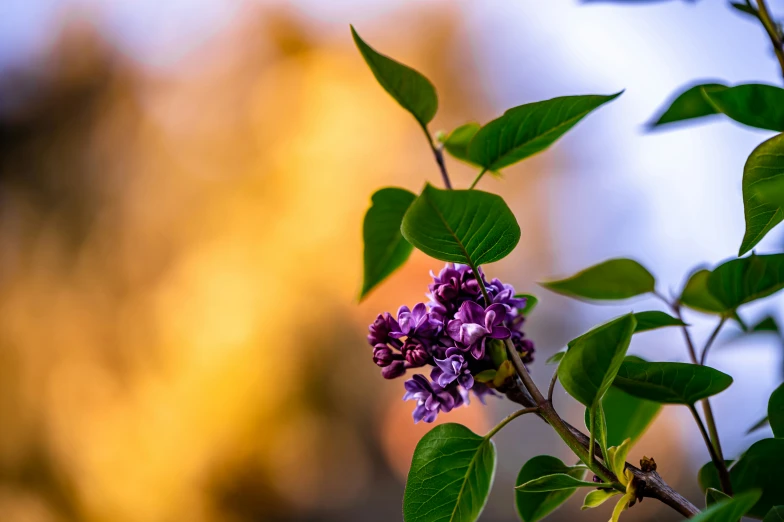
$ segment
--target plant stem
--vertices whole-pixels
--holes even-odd
[[[705,440],[714,464],[718,471],[720,476],[729,476],[726,464],[724,460],[720,439],[709,398],[701,399],[701,404],[704,413],[708,431],[711,436]],[[684,335],[690,358],[693,364],[701,364],[697,357],[695,346],[690,334],[688,327],[684,325],[681,329]],[[683,321],[680,304],[676,302],[672,303],[665,297],[657,292],[653,293],[671,308],[679,320]],[[710,339],[705,348],[709,348],[712,341]],[[714,332],[717,336],[718,329]]]
[[[714,463],[718,461],[724,462],[723,461],[716,452],[711,441],[704,425],[693,403],[689,408],[699,428]],[[722,489],[727,495],[732,495],[732,488],[729,474],[725,466],[717,467],[722,488]]]
[[[481,169],[483,170],[479,173],[470,186],[469,189],[470,190],[474,189],[475,187],[482,178],[487,171],[487,169]]]
[[[485,303],[485,308],[492,304],[486,289],[483,279],[482,275],[479,271],[479,267],[473,264],[469,264],[470,267],[479,286],[483,296]]]
[[[553,374],[548,390],[548,394],[547,399],[548,402],[552,403],[552,399],[554,390],[558,377],[557,366],[556,369]]]
[[[578,442],[555,411],[551,403],[541,393],[535,384],[510,339],[506,339],[505,342],[509,356],[525,388],[530,394],[539,409],[538,413],[553,428],[576,455],[598,476],[605,482],[612,484],[616,482],[615,478],[609,470],[598,462],[588,450]]]
[[[540,409],[537,407],[531,407],[518,410],[509,415],[504,419],[489,432],[485,436],[486,439],[489,439],[493,436],[510,422],[516,418],[525,414],[532,413],[537,413]]]
[[[769,37],[780,66],[782,73],[784,76],[784,44],[771,17],[765,0],[757,0],[759,17],[760,20]]]
[[[717,337],[720,330],[727,320],[726,316],[722,316],[722,317],[718,324],[707,341],[702,353],[700,360],[700,365],[705,365],[706,360],[708,352],[713,343]]]
[[[429,131],[425,125],[421,125],[421,127],[426,136],[431,149],[434,155],[437,164],[438,164],[445,187],[451,190],[452,188],[451,182],[446,167],[442,149],[436,146]]]

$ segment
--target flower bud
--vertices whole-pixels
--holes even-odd
[[[406,372],[405,363],[402,361],[396,360],[387,366],[382,369],[382,377],[386,379],[393,379],[401,376]]]

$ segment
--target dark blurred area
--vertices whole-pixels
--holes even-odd
[[[439,177],[419,130],[379,89],[349,43],[346,19],[327,30],[296,8],[252,4],[206,42],[167,67],[152,67],[118,47],[88,19],[66,15],[45,50],[0,71],[0,521],[12,522],[398,521],[405,477],[415,443],[431,426],[413,425],[400,383],[381,380],[365,342],[366,326],[379,312],[422,300],[433,261],[420,254],[360,306],[356,302],[361,266],[360,222],[372,192],[381,185],[402,185],[413,190]],[[486,122],[497,111],[471,55],[474,43],[460,13],[438,2],[370,15],[361,9],[372,43],[426,72],[440,89],[439,127],[447,130],[470,119]],[[534,291],[534,280],[560,270],[554,260],[553,229],[558,228],[544,179],[554,168],[577,168],[565,147],[527,162],[502,182],[511,206],[526,228],[525,245],[496,269],[522,291]],[[484,520],[515,521],[511,486],[521,463],[543,451],[567,460],[569,453],[547,427],[527,419],[501,434],[499,474]],[[684,413],[667,409],[631,455],[655,455],[665,478],[696,502],[695,465],[680,466],[699,442]],[[580,305],[557,299],[543,304],[528,333],[538,345],[537,382],[545,386],[550,374],[542,361],[588,324],[579,318]],[[438,422],[461,422],[478,431],[486,430],[513,406],[500,402],[453,411]],[[678,520],[678,516],[649,500],[624,517],[635,520]],[[573,499],[550,520],[570,520],[578,514],[580,499]],[[465,185],[473,176],[471,168],[451,162],[452,178]],[[557,401],[574,424],[583,413],[561,393]],[[610,510],[579,514],[583,520],[606,520]]]

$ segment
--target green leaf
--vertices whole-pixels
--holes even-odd
[[[612,300],[625,299],[654,291],[655,285],[655,279],[647,269],[634,260],[620,258],[608,260],[584,270],[566,279],[540,283],[544,287],[556,292],[570,297],[597,300]]]
[[[558,473],[540,477],[516,486],[515,490],[523,492],[536,493],[569,490],[579,487],[589,487],[594,488],[598,485],[594,482],[584,481],[564,473]]]
[[[668,108],[649,126],[653,128],[670,123],[699,118],[719,113],[703,96],[703,88],[712,89],[718,89],[727,88],[723,85],[718,83],[700,83],[689,87],[682,91],[669,103]]]
[[[711,271],[704,269],[700,269],[692,274],[686,284],[681,294],[679,301],[690,308],[707,313],[717,314],[721,314],[725,312],[725,307],[716,297],[712,295],[708,288],[708,281]]]
[[[597,400],[592,408],[588,408],[589,416],[589,422],[588,426],[589,432],[592,436],[593,440],[598,444],[602,455],[606,458],[608,454],[607,431],[607,426],[604,412],[601,400]],[[590,443],[590,447],[594,446]]]
[[[778,202],[766,199],[766,193],[781,193],[784,189],[784,140],[784,134],[779,134],[759,145],[751,154],[745,163],[742,183],[742,187],[746,228],[745,234],[739,250],[739,255],[743,255],[752,249],[764,236],[784,219],[784,202],[779,198]]]
[[[771,427],[776,438],[784,438],[784,384],[782,384],[771,394],[768,405],[768,416]]]
[[[612,385],[602,400],[607,426],[607,445],[612,446],[618,446],[627,438],[631,439],[633,443],[637,441],[658,414],[661,408],[661,404],[633,396]]]
[[[536,296],[529,294],[516,294],[515,298],[521,299],[520,298],[526,299],[525,307],[519,310],[520,315],[527,317],[533,310],[537,305],[539,300]]]
[[[372,197],[372,205],[365,215],[363,228],[364,250],[364,279],[360,299],[364,298],[372,289],[397,269],[404,264],[413,250],[413,246],[404,239],[400,231],[400,226],[405,212],[416,197],[412,192],[398,188],[384,188],[377,191]]]
[[[698,483],[702,492],[706,493],[708,488],[721,489],[721,483],[718,472],[712,461],[708,462],[702,466],[698,472]],[[725,460],[725,466],[729,469],[734,461],[730,460]]]
[[[708,291],[724,306],[725,310],[734,310],[742,305],[773,294],[784,288],[784,254],[763,255],[759,256],[753,254],[749,257],[729,260],[715,268],[708,277],[707,281]]]
[[[631,439],[626,439],[620,445],[609,448],[607,454],[608,461],[611,470],[618,478],[624,475],[626,467],[626,460],[631,447]]]
[[[554,354],[549,358],[546,360],[546,364],[550,365],[553,364],[559,364],[565,355],[567,350],[565,348],[560,350]]]
[[[583,510],[597,507],[614,496],[622,494],[620,492],[614,489],[601,489],[590,492],[585,496],[581,510]]]
[[[570,395],[589,408],[593,408],[602,398],[613,381],[626,353],[637,322],[632,314],[628,314],[598,327],[575,339],[568,344],[568,349],[560,363],[558,372],[562,385]]]
[[[731,497],[719,490],[712,488],[708,488],[706,491],[706,505],[710,506],[719,502],[726,499],[731,498]]]
[[[635,333],[638,333],[664,327],[675,326],[686,326],[686,324],[681,320],[661,311],[648,311],[644,312],[639,312],[634,314],[637,322]]]
[[[759,14],[757,9],[743,2],[730,2],[730,5],[737,10],[745,14],[750,15],[758,19]]]
[[[784,439],[763,439],[753,444],[730,470],[731,483],[736,494],[752,490],[761,490],[763,495],[749,512],[749,516],[762,519],[772,507],[784,504],[784,480],[782,480],[782,470],[784,470]]]
[[[379,84],[405,109],[412,114],[423,128],[432,120],[438,109],[438,101],[435,89],[432,83],[420,73],[413,69],[377,52],[361,39],[361,38],[352,25],[351,28],[352,36],[357,47]]]
[[[406,522],[473,522],[478,518],[485,506],[494,475],[496,463],[495,446],[490,440],[475,434],[462,425],[452,423],[437,426],[425,435],[416,447],[406,485],[403,503],[403,517]]]
[[[471,161],[490,171],[496,171],[513,164],[546,149],[583,118],[595,109],[619,96],[620,92],[612,95],[565,96],[523,105],[507,110],[502,116],[488,123],[477,132],[468,147],[468,156]]]
[[[775,86],[762,84],[744,84],[728,88],[720,89],[703,88],[703,94],[712,106],[732,119],[738,122],[752,127],[775,131],[784,131],[784,89]]]
[[[439,260],[467,264],[474,267],[500,260],[511,252],[520,240],[521,232],[514,215],[500,196],[476,190],[440,190],[428,184],[418,198],[411,204],[403,219],[401,230],[403,237],[425,253]]]
[[[762,522],[784,522],[784,506],[775,506],[768,512]]]
[[[750,332],[779,332],[779,327],[774,317],[767,316],[761,320],[753,326],[751,327]]]
[[[468,157],[468,147],[470,142],[481,127],[478,123],[472,122],[459,126],[450,133],[443,142],[445,148],[450,155],[457,159],[473,164]]]
[[[748,429],[746,433],[747,435],[752,433],[769,425],[770,421],[769,422],[769,418],[766,414],[766,416],[756,423],[750,428]]]
[[[710,367],[684,363],[666,362],[642,362],[624,361],[621,365],[613,385],[634,396],[660,403],[691,405],[704,398],[720,393],[732,384],[732,377]]]
[[[759,498],[761,494],[757,491],[750,491],[742,494],[738,494],[734,497],[725,499],[714,504],[704,511],[689,519],[692,522],[738,522],[744,514],[748,512]]]
[[[524,522],[535,522],[543,518],[556,509],[575,492],[576,488],[562,490],[536,493],[517,490],[515,494],[515,502],[518,514]],[[519,486],[536,479],[553,474],[566,474],[578,480],[582,479],[585,473],[585,469],[581,467],[569,467],[557,458],[546,455],[541,455],[528,460],[520,470],[515,484]]]

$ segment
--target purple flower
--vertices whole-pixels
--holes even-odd
[[[413,338],[408,338],[404,344],[401,350],[409,368],[414,368],[423,366],[432,360],[424,344],[420,341]]]
[[[440,387],[446,387],[456,380],[463,388],[467,390],[471,389],[474,384],[474,379],[468,365],[463,356],[459,354],[455,354],[443,359],[435,359],[436,366],[431,373],[431,379],[437,382]]]
[[[464,301],[482,299],[481,290],[472,270],[466,265],[448,263],[437,276],[431,272],[433,283],[429,285],[429,292],[431,311],[437,314],[442,318],[450,317]],[[480,276],[483,276],[480,268]]]
[[[379,344],[386,344],[393,340],[390,336],[390,332],[400,330],[400,327],[395,319],[387,311],[383,314],[378,315],[376,319],[369,327],[369,334],[367,338],[370,345],[375,346]]]
[[[381,373],[383,378],[388,379],[394,379],[403,375],[406,370],[404,361],[396,360],[387,366],[382,369]]]
[[[403,358],[401,354],[396,354],[385,344],[378,344],[374,347],[373,360],[376,365],[383,368],[388,366],[395,360],[399,360]]]
[[[403,337],[416,337],[422,340],[431,339],[437,335],[443,323],[429,313],[424,303],[419,303],[411,311],[407,306],[403,306],[399,309],[397,323],[399,327],[388,334],[394,339],[399,339]]]
[[[498,369],[498,365],[486,348],[487,339],[510,339],[526,364],[533,360],[534,344],[521,332],[525,318],[518,312],[525,304],[525,299],[515,297],[514,288],[494,278],[489,284],[479,268],[476,273],[468,266],[450,263],[445,266],[429,285],[430,302],[418,304],[411,309],[405,306],[399,309],[396,317],[388,313],[380,314],[369,328],[368,341],[373,348],[373,361],[379,367],[384,378],[393,379],[404,375],[408,369],[431,366],[430,378],[417,374],[404,383],[406,392],[403,400],[416,400],[416,406],[413,413],[415,421],[433,422],[438,414],[468,403],[472,394],[484,404],[487,396],[497,396],[494,382],[484,383],[475,380],[475,376],[486,370]],[[479,282],[485,285],[489,302],[485,301]]]
[[[524,337],[524,333],[518,330],[513,329],[511,333],[511,340],[517,351],[520,353],[522,361],[527,364],[533,362],[533,355],[535,350],[534,343],[530,340]]]
[[[501,304],[493,304],[486,309],[475,302],[465,301],[447,326],[447,332],[451,338],[471,352],[472,356],[478,360],[485,356],[485,342],[487,338],[500,339],[510,338],[511,332],[503,323],[507,315],[505,306]],[[452,350],[448,350],[446,354],[451,355]]]
[[[456,387],[449,391],[436,384],[430,383],[423,375],[414,375],[412,379],[408,380],[404,384],[406,392],[402,400],[415,400],[417,404],[414,410],[413,415],[415,423],[422,421],[430,423],[435,420],[439,412],[449,412],[454,408],[463,404],[464,399],[457,390]]]
[[[511,320],[518,315],[518,310],[523,308],[526,304],[527,298],[515,298],[515,288],[511,285],[502,283],[499,279],[495,278],[487,285],[487,290],[490,295],[493,304],[501,304],[505,306],[507,310],[507,318]]]

